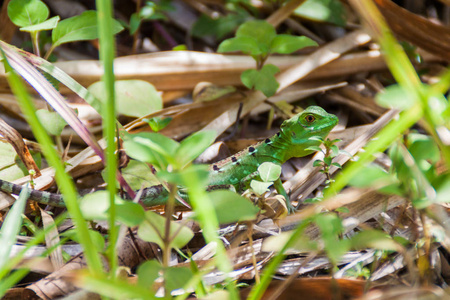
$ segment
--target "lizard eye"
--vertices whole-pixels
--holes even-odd
[[[316,118],[312,115],[307,115],[306,114],[305,119],[308,123],[310,123],[314,122]]]

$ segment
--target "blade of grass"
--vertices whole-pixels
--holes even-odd
[[[118,234],[118,230],[116,224],[116,207],[115,203],[116,185],[116,179],[117,161],[115,153],[116,149],[115,138],[116,131],[115,105],[115,82],[113,64],[115,49],[115,45],[112,28],[113,28],[112,19],[112,5],[111,1],[97,0],[96,2],[98,13],[99,36],[100,48],[100,59],[103,63],[104,72],[103,81],[107,95],[102,111],[104,136],[107,144],[106,149],[106,181],[109,194],[110,205],[108,213],[109,223],[109,244],[107,249],[107,253],[110,263],[110,274],[114,277],[116,273],[117,263],[118,265],[116,250]]]
[[[51,230],[53,230],[66,219],[68,213],[63,213],[55,219],[55,223],[43,230],[39,230],[35,232],[34,236],[31,240],[27,242],[21,251],[12,257],[11,256],[0,270],[0,297],[3,297],[7,290],[13,286],[25,276],[28,274],[29,270],[27,269],[21,269],[17,272],[14,272],[12,278],[10,272],[21,262],[25,255],[31,248],[40,244],[44,241],[46,234]],[[42,257],[46,257],[51,249],[50,249],[41,254]]]
[[[349,181],[354,175],[368,163],[374,159],[373,154],[383,151],[402,133],[413,125],[423,117],[424,109],[426,105],[426,98],[423,94],[422,84],[406,54],[397,42],[389,29],[382,16],[372,1],[360,1],[350,0],[351,3],[363,17],[375,37],[384,51],[387,64],[393,75],[397,81],[409,95],[410,99],[417,99],[416,104],[406,111],[400,114],[398,119],[393,121],[380,131],[368,145],[363,153],[360,154],[358,161],[348,164],[325,192],[325,196],[327,197],[339,192]]]
[[[30,96],[27,92],[24,84],[9,64],[5,54],[3,53],[5,67],[9,72],[7,78],[12,90],[16,97],[27,120],[30,125],[34,135],[40,144],[45,155],[49,163],[55,170],[55,178],[63,195],[66,206],[75,223],[78,237],[83,248],[88,265],[90,271],[95,274],[102,274],[102,266],[100,258],[92,241],[89,234],[88,228],[82,215],[77,202],[77,193],[74,185],[68,173],[65,172],[64,166],[56,151],[50,138],[35,114],[36,110]]]
[[[22,215],[24,211],[25,205],[29,195],[29,191],[28,187],[25,187],[20,194],[19,198],[14,204],[11,209],[8,213],[2,225],[0,233],[0,245],[2,245],[0,248],[0,269],[4,268],[5,265],[9,258],[12,247],[15,243],[22,224]]]
[[[271,281],[273,275],[276,271],[279,264],[283,261],[286,256],[285,252],[291,247],[309,224],[311,223],[305,220],[305,221],[295,228],[288,240],[279,252],[273,257],[269,263],[264,269],[263,275],[261,277],[261,281],[253,287],[247,299],[248,300],[257,300],[261,299],[264,293]]]

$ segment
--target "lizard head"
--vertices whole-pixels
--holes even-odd
[[[318,137],[325,139],[329,133],[338,123],[338,119],[335,115],[328,113],[320,107],[316,106],[310,106],[301,113],[283,122],[280,132],[282,140],[290,145],[287,147],[289,153],[287,158],[292,157],[301,157],[315,152],[311,150],[306,150],[306,148],[313,146],[319,146],[321,142],[314,139],[309,139],[312,137]]]

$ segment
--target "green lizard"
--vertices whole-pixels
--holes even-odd
[[[233,187],[238,191],[242,191],[244,184],[253,178],[257,176],[257,169],[259,165],[265,162],[271,162],[280,165],[292,157],[300,157],[308,155],[315,152],[306,148],[313,146],[317,146],[321,143],[314,139],[309,139],[314,136],[317,137],[325,138],[328,134],[338,123],[338,119],[335,115],[327,113],[324,109],[316,106],[310,106],[306,110],[290,119],[283,122],[279,132],[272,137],[250,147],[230,157],[216,163],[210,165],[209,185],[207,189],[221,189]],[[161,184],[143,189],[141,196],[141,203],[147,207],[164,204],[166,203],[168,193]],[[31,190],[29,199],[52,206],[65,207],[62,195],[36,190]],[[18,195],[23,187],[6,181],[0,180],[0,190],[6,192]],[[288,206],[292,211],[292,207],[279,179],[274,185],[278,192],[286,197]]]

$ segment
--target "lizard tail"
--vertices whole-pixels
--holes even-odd
[[[45,204],[57,207],[65,207],[65,204],[63,198],[60,194],[54,194],[49,192],[36,190],[30,190],[29,199],[35,201],[39,203]],[[19,195],[23,188],[22,186],[8,182],[0,179],[0,190],[9,193],[16,195]]]

